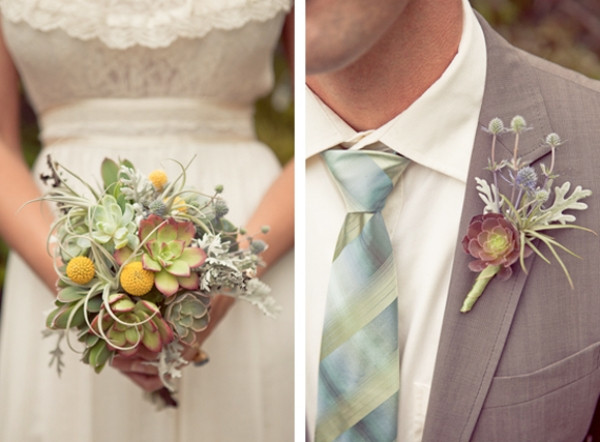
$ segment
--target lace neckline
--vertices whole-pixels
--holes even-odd
[[[137,45],[153,48],[166,47],[179,38],[201,38],[214,29],[230,30],[242,27],[250,21],[266,21],[283,11],[290,11],[292,0],[0,0],[0,8],[5,18],[12,22],[24,22],[36,29],[43,31],[61,29],[71,37],[86,40],[97,38],[110,48],[123,49]]]

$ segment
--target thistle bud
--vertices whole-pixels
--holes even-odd
[[[267,247],[267,246],[265,242],[261,240],[253,240],[250,245],[250,249],[252,253],[257,254],[258,254],[264,251]]]
[[[494,135],[497,135],[501,133],[505,130],[503,121],[499,118],[493,118],[490,122],[488,126],[488,131]]]
[[[562,144],[562,142],[559,135],[555,133],[551,133],[546,136],[545,143],[554,148]]]
[[[151,213],[161,216],[165,215],[167,211],[167,208],[163,201],[157,200],[155,200],[149,204],[148,209],[149,209]]]
[[[536,191],[535,196],[536,201],[542,203],[546,202],[549,198],[549,193],[547,190],[543,189],[540,189]]]
[[[526,127],[526,122],[525,120],[522,116],[518,115],[511,120],[511,130],[516,133],[518,134],[522,132]]]
[[[219,198],[215,200],[214,204],[215,212],[216,217],[219,218],[224,216],[228,213],[229,209],[225,201]]]

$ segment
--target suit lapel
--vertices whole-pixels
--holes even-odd
[[[468,441],[472,434],[500,358],[527,275],[515,264],[514,275],[507,281],[492,280],[471,312],[463,315],[458,311],[476,275],[466,267],[471,259],[462,249],[460,242],[472,217],[481,213],[483,205],[476,192],[474,177],[490,178],[485,170],[490,152],[490,135],[478,129],[473,149],[452,274],[433,379],[423,438],[423,442],[432,442],[441,440]],[[520,155],[525,161],[533,162],[549,152],[542,143],[543,137],[552,131],[537,81],[535,69],[524,59],[529,57],[509,45],[480,18],[486,39],[487,55],[486,83],[479,121],[481,126],[486,126],[493,117],[501,117],[507,126],[514,115],[521,114],[533,129],[523,134],[520,145]],[[505,136],[501,142],[507,145],[497,151],[497,158],[511,157],[513,136]],[[531,271],[534,259],[528,259],[527,264]]]

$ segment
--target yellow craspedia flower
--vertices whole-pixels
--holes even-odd
[[[161,191],[168,180],[166,173],[162,170],[157,169],[151,172],[148,177],[154,187],[157,191]]]
[[[66,273],[69,278],[74,282],[82,285],[86,284],[92,280],[95,274],[95,268],[93,263],[91,259],[87,257],[83,256],[77,256],[69,261],[66,268]]]
[[[140,261],[136,261],[125,265],[121,272],[120,279],[121,285],[126,292],[132,295],[139,296],[145,295],[147,293],[151,290],[154,284],[154,272],[144,269]]]
[[[186,202],[183,198],[176,196],[173,200],[172,208],[185,213],[187,210]]]

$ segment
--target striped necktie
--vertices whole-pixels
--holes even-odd
[[[398,155],[374,150],[327,150],[322,155],[344,199],[348,212],[338,238],[333,260],[327,298],[320,358],[316,442],[343,441],[395,441],[397,432],[399,380],[398,317],[396,276],[390,239],[381,214],[386,199],[410,160]]]

